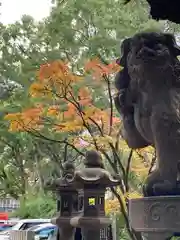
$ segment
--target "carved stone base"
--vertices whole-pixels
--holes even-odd
[[[143,240],[168,240],[172,237],[172,233],[142,233]]]
[[[135,230],[142,233],[144,239],[153,240],[164,240],[168,239],[176,233],[180,232],[180,196],[162,196],[158,197],[147,197],[139,199],[131,199],[129,202],[129,218],[131,227]]]

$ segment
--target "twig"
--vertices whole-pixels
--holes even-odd
[[[124,168],[121,162],[121,160],[117,153],[116,149],[115,148],[111,142],[109,142],[109,145],[111,148],[115,158],[115,161],[116,159],[119,165],[123,175],[123,179],[125,179],[126,173]]]
[[[117,133],[116,138],[115,147],[116,151],[119,151],[119,141],[121,134],[121,125],[120,128],[118,132]]]
[[[43,135],[37,131],[33,129],[33,131],[34,131],[39,135],[37,135],[34,133],[26,129],[25,130],[25,131],[34,136],[40,138],[42,138],[47,141],[54,142],[62,144],[66,144],[72,148],[82,156],[85,157],[85,154],[79,150],[72,144],[65,140],[57,140],[49,138]]]
[[[118,174],[118,171],[116,166],[113,162],[109,156],[105,151],[101,149],[100,151],[106,158],[106,159],[112,168],[115,173]],[[124,194],[125,190],[124,192],[124,187],[122,183],[122,179],[121,178],[120,187],[121,190]]]
[[[113,103],[111,91],[111,85],[110,81],[106,75],[103,76],[107,83],[108,89],[109,98],[110,102],[110,116],[109,123],[110,127],[109,131],[109,135],[111,135],[112,131],[113,119]]]
[[[133,232],[132,232],[129,224],[129,220],[127,214],[122,200],[120,196],[117,192],[112,186],[111,189],[111,190],[114,195],[115,195],[119,202],[121,209],[121,211],[123,215],[125,222],[125,223],[128,233],[132,240],[137,240],[136,236],[134,236]]]
[[[156,151],[152,159],[150,168],[148,174],[149,175],[152,171],[153,168],[156,161],[157,156],[156,155]]]
[[[68,101],[75,106],[83,120],[85,119],[83,117],[85,114],[84,110],[83,112],[81,107],[79,103],[80,102],[77,102],[72,93],[73,92],[69,92],[69,93],[71,96],[73,100],[73,101],[70,100],[66,98],[67,102]],[[90,117],[88,118],[95,124],[99,131],[102,136],[104,135],[102,130],[98,123],[93,119]]]
[[[60,168],[62,171],[63,168],[62,163],[63,162],[59,161],[59,157],[51,150],[52,149],[48,147],[50,146],[46,146],[51,153],[53,157],[57,164],[60,164]]]
[[[68,145],[69,144],[65,143],[64,152],[64,162],[68,161],[67,160],[67,155]]]
[[[133,151],[131,148],[130,154],[129,154],[126,168],[125,182],[126,192],[130,191],[129,190],[129,185],[128,180],[130,168],[130,166],[132,158]]]

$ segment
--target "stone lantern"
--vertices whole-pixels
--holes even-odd
[[[91,239],[96,240],[100,240],[100,229],[107,227],[110,223],[110,219],[105,216],[105,195],[106,187],[111,187],[119,184],[119,180],[116,179],[111,176],[110,173],[103,168],[102,161],[100,157],[97,152],[93,151],[89,151],[86,156],[85,163],[85,168],[81,170],[75,172],[73,181],[76,185],[76,188],[79,189],[78,194],[79,192],[78,199],[78,212],[79,214],[71,219],[71,225],[74,227],[78,227],[82,229],[83,237],[84,235],[84,240],[89,240]]]
[[[66,240],[70,240],[74,239],[74,234],[75,230],[70,224],[70,222],[71,218],[77,214],[77,192],[71,180],[74,178],[74,173],[75,169],[73,164],[69,162],[67,162],[63,165],[64,169],[63,174],[61,178],[57,179],[51,183],[51,189],[56,191],[58,196],[58,203],[59,201],[58,208],[58,213],[59,215],[51,221],[52,223],[57,225],[59,228],[59,235],[58,240],[61,239]]]

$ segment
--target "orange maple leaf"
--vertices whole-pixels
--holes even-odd
[[[79,91],[78,96],[78,100],[79,104],[81,104],[83,106],[88,105],[92,103],[92,98],[89,91],[87,87],[83,87],[85,88],[81,88]]]
[[[76,105],[75,107],[72,103],[68,103],[67,105],[68,109],[67,111],[64,111],[64,117],[67,121],[67,119],[72,119],[70,118],[74,117],[77,112]]]
[[[89,97],[90,97],[90,93],[88,88],[86,87],[84,87],[80,89],[78,95],[81,99],[83,99]]]
[[[10,114],[6,114],[4,118],[5,120],[14,121],[15,119],[15,121],[20,119],[22,114],[20,113],[8,113]]]
[[[115,73],[121,70],[122,67],[117,64],[116,61],[113,61],[113,62],[107,65],[108,70],[109,68],[109,73]]]
[[[34,82],[36,83],[33,83],[30,87],[29,92],[32,97],[36,97],[44,95],[45,96],[50,96],[52,95],[52,91],[50,87],[49,86],[42,83]]]
[[[90,106],[92,104],[92,100],[89,98],[85,98],[87,99],[81,99],[78,101],[81,106],[86,106],[86,105]]]
[[[77,74],[72,73],[66,63],[60,60],[59,60],[46,64],[40,66],[40,69],[38,73],[38,77],[39,81],[48,84],[53,87],[58,88],[59,88],[60,92],[67,92],[66,89],[73,83],[82,80],[82,77],[80,76],[75,75]]]
[[[48,108],[47,115],[52,116],[57,116],[59,113],[59,107],[55,105],[56,106],[52,106]]]
[[[27,110],[22,113],[24,117],[30,118],[34,118],[39,117],[42,115],[42,111],[43,111],[42,107],[39,107],[30,109]]]
[[[22,123],[21,123],[18,121],[14,120],[10,122],[9,131],[13,132],[20,131],[24,130]]]
[[[62,61],[52,61],[54,62],[44,64],[40,66],[40,71],[39,69],[38,76],[39,80],[43,81],[43,80],[51,78],[52,76],[60,74],[59,73],[59,72],[63,73],[65,75],[68,73],[69,69],[67,65]]]
[[[97,58],[95,58],[91,60],[87,62],[86,62],[84,67],[85,71],[90,71],[91,70],[99,64],[101,63],[99,59]]]
[[[85,71],[92,71],[93,73],[93,79],[100,79],[104,76],[110,76],[108,75],[116,72],[120,70],[120,66],[114,61],[111,63],[107,65],[104,64],[100,62],[100,60],[95,58],[95,59],[92,60],[88,62],[87,63],[85,66]]]

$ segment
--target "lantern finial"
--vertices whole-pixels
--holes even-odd
[[[96,151],[92,150],[91,151],[87,151],[86,154],[85,163],[84,161],[85,167],[90,168],[104,168],[104,164],[103,166],[101,155]]]
[[[75,170],[75,167],[73,163],[68,161],[64,163],[63,166],[63,171],[62,176],[64,177],[68,174],[74,174]]]

